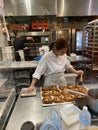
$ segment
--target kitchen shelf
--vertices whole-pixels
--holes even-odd
[[[93,69],[94,71],[98,70],[98,65],[94,64],[93,65]],[[88,69],[92,69],[92,65],[90,64],[86,66]]]
[[[98,66],[98,20],[95,20],[88,23],[83,29],[83,40],[82,40],[82,46],[83,48],[82,48],[82,53],[83,53],[83,55],[84,55],[91,58],[91,63],[89,68],[91,68],[91,70],[96,70],[97,69],[98,70],[98,67],[96,67],[96,69],[95,69],[95,66]]]

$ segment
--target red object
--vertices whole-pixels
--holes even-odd
[[[38,21],[32,22],[32,28],[33,30],[42,29],[48,29],[49,27],[49,25],[48,21],[41,20],[43,21]]]

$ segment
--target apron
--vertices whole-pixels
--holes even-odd
[[[18,51],[21,61],[25,61],[24,52],[23,50],[18,50],[17,53]]]
[[[48,86],[59,85],[67,85],[64,73],[53,73],[55,74],[51,74],[47,76],[45,76],[44,86]]]

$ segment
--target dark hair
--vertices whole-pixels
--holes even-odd
[[[54,40],[52,43],[51,41],[51,45],[50,43],[49,47],[50,52],[53,48],[55,43],[55,42]]]
[[[57,39],[54,45],[54,47],[58,50],[60,50],[64,48],[68,48],[68,44],[64,38],[61,38]]]

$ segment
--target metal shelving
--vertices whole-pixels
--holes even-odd
[[[26,43],[27,46],[29,46],[29,52],[26,54],[25,52],[25,57],[30,60],[31,60],[35,57],[39,56],[39,48],[43,46],[49,46],[49,45],[51,41],[51,32],[49,31],[44,31],[46,32],[41,31],[37,32],[38,31],[34,32],[30,32],[24,33],[24,36],[30,36],[34,38],[35,42],[30,44],[31,43]]]
[[[94,66],[98,66],[98,19],[93,21],[92,21],[87,24],[83,29],[83,39],[82,43],[84,43],[82,45],[83,55],[88,56],[86,57],[91,58],[91,62],[90,66],[91,70],[95,70]],[[96,70],[98,70],[98,67],[96,67]]]
[[[34,60],[32,59],[38,56],[39,56],[39,48],[43,46],[49,46],[51,42],[51,31],[44,31],[46,32],[42,31],[34,31],[32,32],[21,32],[21,36],[29,36],[34,38],[34,42],[29,41],[24,44],[29,47],[29,49],[25,51],[25,56],[26,60]],[[10,33],[10,36],[13,42],[14,37],[15,37],[13,33]]]

